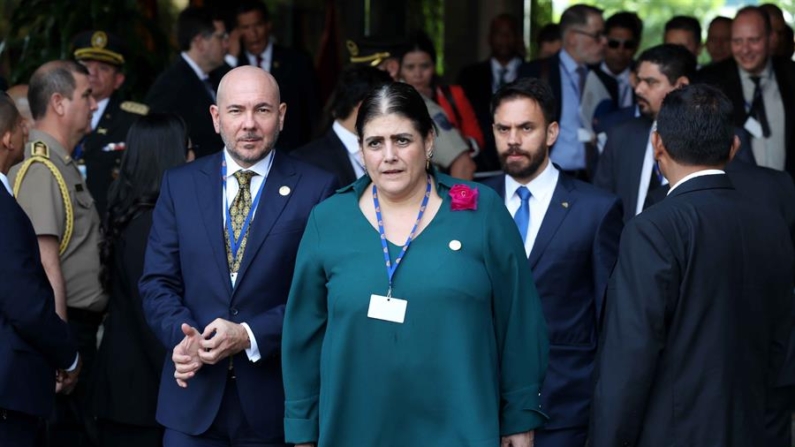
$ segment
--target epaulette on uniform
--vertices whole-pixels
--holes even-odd
[[[149,111],[149,107],[144,104],[132,101],[125,101],[120,104],[120,109],[126,112],[135,114],[140,115],[147,115]]]

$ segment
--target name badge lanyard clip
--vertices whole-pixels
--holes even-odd
[[[237,259],[237,255],[244,236],[247,231],[259,202],[267,179],[267,174],[263,180],[244,221],[238,238],[235,238],[232,223],[231,213],[227,198],[227,168],[225,159],[222,163],[221,171],[223,188],[223,195],[225,215],[225,224],[231,252],[233,259]],[[268,175],[273,162],[274,155],[271,155],[267,169]]]
[[[431,179],[428,175],[426,189],[416,221],[399,255],[393,264],[391,260],[387,243],[384,227],[377,191],[375,184],[372,187],[373,201],[377,219],[381,243],[384,255],[389,285],[387,294],[387,298],[391,298],[393,283],[393,277],[402,259],[404,258],[413,239],[428,203],[431,191]]]

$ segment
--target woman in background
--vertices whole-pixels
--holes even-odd
[[[155,420],[156,405],[160,378],[166,350],[151,332],[145,320],[137,284],[142,272],[146,245],[152,221],[152,212],[159,194],[162,177],[166,170],[184,164],[189,155],[187,129],[181,118],[171,113],[154,113],[139,118],[129,129],[119,175],[110,188],[101,254],[104,267],[101,277],[103,285],[110,298],[107,317],[104,323],[104,333],[97,358],[89,404],[93,414],[98,418],[100,445],[110,447],[145,447],[162,445],[163,429]]]

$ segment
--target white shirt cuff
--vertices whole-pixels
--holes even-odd
[[[238,62],[238,58],[230,54],[226,54],[224,57],[225,62],[233,68],[237,67]]]
[[[68,372],[72,372],[77,368],[79,359],[79,354],[76,354],[75,359],[71,366],[67,369],[64,371]]]
[[[253,333],[248,324],[244,322],[240,324],[242,325],[248,334],[250,342],[250,347],[245,350],[246,354],[251,362],[255,362],[260,361],[261,357],[256,340]]]

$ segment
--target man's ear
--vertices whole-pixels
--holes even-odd
[[[651,139],[653,151],[653,155],[655,160],[660,161],[663,157],[668,158],[668,154],[663,141],[659,134],[656,130],[651,133]]]
[[[52,94],[50,98],[49,105],[57,114],[62,116],[66,113],[64,101],[69,98],[67,98],[60,93],[56,93],[58,92]]]
[[[736,134],[733,139],[730,151],[728,162],[731,162],[739,151],[741,147],[741,142],[738,136]]]
[[[0,142],[1,142],[3,147],[1,148],[0,149],[7,149],[11,148],[12,142],[11,144],[12,131],[10,130],[3,134],[2,138],[0,138]]]
[[[212,105],[211,105],[209,110],[210,112],[214,127],[216,133],[220,133],[219,110],[218,106],[214,104]]]

